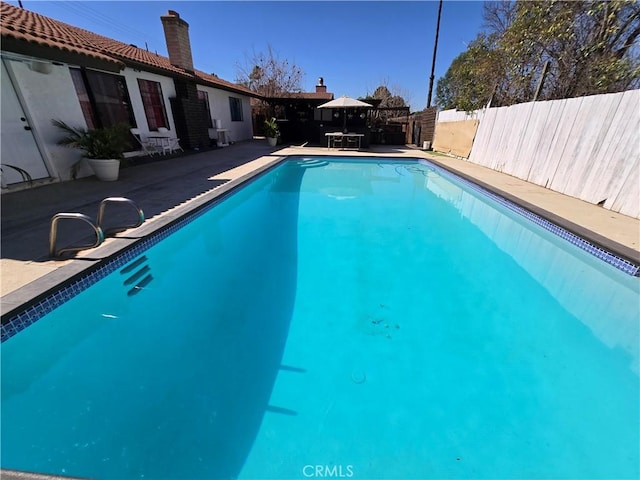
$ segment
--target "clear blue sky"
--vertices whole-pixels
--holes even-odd
[[[167,55],[160,17],[170,9],[177,11],[189,24],[194,66],[229,81],[236,81],[239,65],[244,66],[253,53],[264,51],[269,43],[281,58],[296,62],[305,73],[302,86],[305,91],[314,91],[318,77],[324,77],[328,90],[336,95],[365,96],[383,83],[402,94],[415,112],[425,107],[432,59],[438,6],[438,1],[362,1],[342,2],[316,1],[312,2],[236,1],[66,1],[22,0],[24,8],[115,39],[155,51],[162,55]],[[466,49],[466,44],[475,38],[482,25],[483,2],[445,0],[443,5],[434,84],[434,98],[437,79],[443,75],[454,58]]]

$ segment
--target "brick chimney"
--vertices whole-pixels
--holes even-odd
[[[319,77],[318,82],[318,83],[316,86],[316,93],[325,93],[327,92],[327,88],[324,84],[324,80],[323,77]]]
[[[169,58],[172,65],[179,67],[192,72],[194,71],[192,55],[188,30],[189,26],[187,22],[181,19],[178,13],[170,9],[167,14],[161,16]]]

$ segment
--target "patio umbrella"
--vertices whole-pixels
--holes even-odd
[[[349,97],[345,95],[339,98],[330,101],[320,105],[316,108],[344,108],[343,123],[343,131],[346,131],[346,110],[349,108],[373,108],[373,106],[365,102]]]

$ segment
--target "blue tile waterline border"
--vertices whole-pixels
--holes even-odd
[[[10,338],[69,300],[107,276],[116,271],[159,242],[207,212],[215,202],[187,215],[174,223],[142,240],[129,249],[88,274],[64,287],[58,291],[39,301],[13,317],[1,325],[0,334],[0,343]]]
[[[434,169],[439,174],[451,178],[480,193],[537,225],[606,263],[634,277],[640,277],[640,265],[636,265],[594,244],[513,202],[487,189],[453,173],[448,170],[426,160],[420,160],[419,163]]]
[[[78,294],[125,265],[145,251],[207,212],[221,199],[215,199],[210,203],[195,211],[189,213],[169,226],[155,233],[137,243],[132,247],[96,269],[45,298],[12,317],[1,326],[0,342],[7,340]],[[427,160],[417,158],[417,163],[427,166],[442,175],[450,178],[493,200],[512,211],[612,266],[632,276],[640,277],[640,266],[631,263],[599,247],[510,201]],[[295,160],[296,156],[289,159]]]

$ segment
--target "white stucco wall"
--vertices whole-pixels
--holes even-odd
[[[175,85],[172,78],[152,73],[127,68],[120,73],[125,79],[133,110],[137,125],[143,135],[150,132],[143,105],[138,83],[138,79],[148,80],[160,83],[169,124],[169,130],[175,138],[175,127],[171,105],[170,98],[176,96]]]
[[[50,123],[54,119],[60,119],[73,126],[81,126],[86,127],[86,125],[67,65],[51,65],[50,74],[39,73],[31,70],[28,63],[10,60],[6,62],[7,68],[13,76],[20,91],[18,93],[33,133],[43,155],[45,164],[53,177],[66,180],[71,178],[71,166],[83,157],[81,152],[75,149],[58,146],[57,142],[61,135],[61,131]],[[80,171],[80,175],[92,173],[88,167]]]
[[[82,159],[82,152],[76,149],[58,146],[57,142],[62,135],[59,129],[51,124],[52,119],[59,119],[72,126],[87,127],[73,83],[69,69],[76,65],[51,65],[49,73],[40,73],[29,69],[29,57],[25,57],[20,60],[6,60],[7,68],[18,86],[18,94],[37,143],[43,155],[46,166],[54,179],[67,180],[71,179],[71,168],[77,161]],[[222,128],[229,129],[229,138],[233,141],[250,140],[253,135],[249,97],[210,87],[198,86],[198,89],[208,92],[212,119],[221,120]],[[175,136],[175,126],[170,99],[176,95],[173,79],[158,74],[127,68],[119,73],[125,80],[137,126],[144,135],[149,130],[137,80],[138,78],[159,82],[161,86],[168,119],[170,132]],[[242,99],[244,121],[232,123],[229,102],[231,96]],[[77,175],[81,177],[93,174],[88,166],[83,166]]]
[[[229,137],[231,141],[240,141],[252,139],[253,135],[251,112],[250,99],[248,96],[242,95],[227,91],[199,85],[198,90],[206,91],[208,93],[212,118],[215,126],[215,120],[220,120],[222,128],[229,130]],[[229,102],[229,97],[233,97],[241,99],[243,112],[243,121],[231,121],[231,112]]]
[[[53,177],[68,181],[71,177],[71,166],[83,158],[80,150],[58,146],[57,142],[61,135],[61,131],[52,125],[51,119],[59,119],[72,126],[87,128],[69,69],[77,65],[52,65],[51,73],[43,74],[30,70],[27,62],[8,61],[9,66],[19,88],[21,97],[35,137],[44,155],[44,160]],[[173,79],[152,73],[127,68],[119,73],[125,80],[137,126],[143,134],[149,131],[137,79],[140,78],[161,83],[164,101],[171,132],[175,135],[175,127],[169,98],[175,96],[175,89]],[[78,173],[79,177],[94,174],[88,166],[84,165]],[[104,72],[110,74],[115,72]]]

